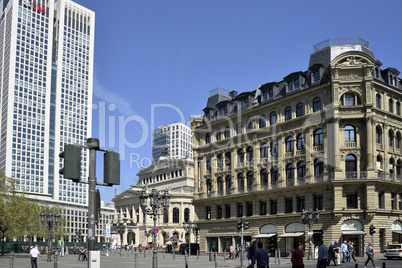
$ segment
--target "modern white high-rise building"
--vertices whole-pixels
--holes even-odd
[[[191,128],[182,123],[174,123],[172,124],[166,125],[159,127],[153,131],[152,148],[152,157],[154,162],[158,161],[162,155],[169,155],[169,158],[176,159],[188,159],[193,157],[192,149],[193,145],[192,134]]]
[[[59,154],[64,149],[64,144],[85,144],[87,138],[91,137],[92,112],[94,43],[95,12],[69,0],[36,0],[0,0],[0,170],[4,170],[6,175],[19,180],[18,190],[26,193],[29,198],[45,201],[50,204],[62,206],[66,215],[77,215],[78,210],[80,214],[87,211],[88,193],[87,185],[63,179],[59,172],[63,164]],[[88,152],[82,149],[82,159],[81,180],[88,180]],[[75,229],[86,229],[86,222],[72,222],[68,233],[73,233]]]

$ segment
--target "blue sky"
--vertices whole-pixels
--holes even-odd
[[[148,166],[151,155],[151,133],[157,126],[178,122],[188,123],[190,114],[201,114],[211,90],[219,86],[240,92],[255,90],[259,84],[279,80],[293,72],[307,70],[310,55],[313,51],[313,45],[330,37],[360,37],[369,41],[376,58],[383,63],[383,68],[394,67],[401,71],[402,43],[400,11],[402,7],[402,1],[349,1],[269,1],[206,0],[200,1],[183,0],[135,1],[75,0],[80,4],[96,12],[94,81],[93,137],[100,138],[102,147],[121,153],[121,185],[112,188],[100,187],[102,200],[109,201],[113,198],[115,189],[118,194],[136,182],[138,172],[142,165]],[[102,182],[102,155],[98,153],[97,179]]]

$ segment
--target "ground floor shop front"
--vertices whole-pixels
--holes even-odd
[[[380,253],[389,243],[402,243],[402,224],[399,219],[387,220],[373,217],[370,220],[364,219],[345,217],[340,217],[333,220],[332,215],[323,215],[318,223],[313,224],[310,231],[307,225],[299,222],[287,220],[283,220],[276,223],[275,220],[247,219],[250,223],[251,228],[243,232],[243,241],[244,249],[252,241],[256,240],[263,243],[265,249],[274,256],[275,252],[280,252],[281,256],[289,256],[293,250],[293,246],[296,241],[299,245],[299,247],[308,257],[309,245],[310,243],[313,257],[319,240],[323,240],[324,244],[328,247],[337,241],[339,248],[344,241],[352,242],[357,256],[364,256],[364,252],[369,242],[373,241],[375,250]],[[230,245],[242,245],[241,232],[236,229],[236,220],[231,224],[227,222],[223,225],[218,223],[208,222],[199,224],[200,230],[200,244],[201,252],[230,252]],[[369,230],[371,225],[376,227],[376,232],[371,236]]]

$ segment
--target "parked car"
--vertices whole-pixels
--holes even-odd
[[[392,245],[388,245],[386,249],[384,249],[384,257],[388,258],[386,259],[398,258],[402,258],[402,244],[390,244]]]
[[[180,243],[180,247],[179,249],[180,253],[184,255],[186,252],[188,255],[189,248],[189,244],[182,243],[181,245]],[[199,251],[199,247],[200,248],[198,243],[191,243],[191,255],[197,255],[197,252]]]

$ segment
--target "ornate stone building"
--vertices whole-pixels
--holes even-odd
[[[217,250],[221,252],[231,244],[240,242],[237,220],[244,218],[250,222],[251,228],[245,231],[245,242],[255,238],[262,241],[268,250],[280,249],[285,256],[292,251],[293,242],[297,241],[304,246],[309,244],[309,228],[301,222],[301,211],[318,210],[320,218],[312,227],[311,235],[313,243],[322,238],[327,246],[330,241],[348,239],[354,241],[358,255],[362,256],[364,247],[370,241],[369,226],[375,226],[374,247],[382,250],[387,243],[401,242],[402,196],[401,172],[402,168],[401,144],[402,122],[401,112],[402,88],[399,71],[393,68],[381,69],[382,63],[376,59],[367,42],[361,38],[335,39],[331,38],[315,45],[307,71],[295,72],[285,76],[282,81],[262,84],[255,90],[239,94],[235,91],[216,90],[209,98],[202,118],[193,118],[195,173],[195,188],[194,203],[200,231],[201,251]]]
[[[123,243],[123,245],[130,244],[145,245],[152,241],[152,234],[148,238],[145,234],[153,229],[154,225],[153,219],[149,216],[144,214],[140,204],[140,197],[142,189],[150,190],[154,188],[162,193],[165,189],[169,189],[170,199],[170,206],[164,214],[159,216],[157,223],[159,230],[157,237],[157,244],[161,246],[168,243],[195,242],[197,238],[194,232],[187,232],[181,223],[195,220],[194,208],[192,204],[194,191],[194,163],[192,159],[174,159],[161,156],[158,161],[143,169],[137,174],[140,186],[132,186],[116,197],[112,200],[115,204],[115,219],[112,226],[112,233],[117,234],[117,244]],[[121,238],[121,229],[122,229],[123,236]]]

